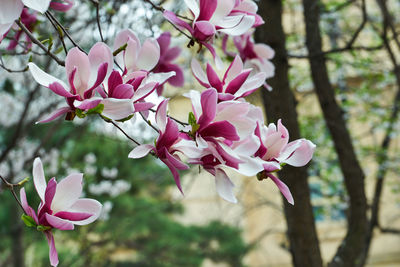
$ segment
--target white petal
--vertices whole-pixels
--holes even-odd
[[[147,155],[154,147],[153,145],[145,144],[144,145],[140,145],[136,147],[129,153],[128,158],[141,158]]]
[[[215,179],[217,192],[222,198],[228,201],[233,203],[237,203],[237,200],[233,192],[234,185],[224,171],[220,169],[216,169]]]
[[[194,0],[184,0],[185,3],[191,11],[193,13],[194,17],[194,21],[196,21],[200,13],[200,11],[198,3]]]
[[[134,113],[134,108],[133,101],[130,99],[124,99],[109,98],[102,100],[101,104],[104,104],[104,109],[102,113],[105,116],[113,120],[120,120],[126,118]]]
[[[159,45],[157,41],[152,39],[147,39],[142,46],[138,56],[137,63],[137,67],[141,70],[151,71],[157,64],[160,58],[160,49]]]
[[[56,191],[51,206],[54,214],[60,211],[66,211],[77,201],[80,196],[82,192],[82,184],[83,174],[78,173],[76,174],[72,174],[67,177],[57,184]]]
[[[194,58],[193,58],[191,62],[191,68],[194,76],[202,83],[209,85],[209,82],[206,74],[202,68],[199,62]]]
[[[46,87],[47,87],[52,83],[57,82],[61,84],[64,88],[69,88],[64,82],[48,74],[43,71],[34,63],[30,62],[29,64],[28,62],[29,69],[34,79],[40,84]]]
[[[245,33],[253,26],[255,21],[255,17],[253,16],[244,16],[240,23],[239,24],[234,26],[235,27],[228,28],[224,28],[217,31],[224,33],[225,33],[232,36],[237,36],[241,35]]]
[[[211,23],[216,24],[220,21],[225,17],[231,13],[232,9],[233,9],[235,4],[235,0],[222,0],[218,1],[216,9],[213,14],[210,20]]]
[[[24,4],[19,0],[2,0],[1,2],[0,15],[0,24],[13,24],[15,20],[19,18],[22,12]]]
[[[226,75],[224,78],[225,83],[227,84],[235,78],[242,72],[243,68],[243,63],[239,55],[237,55],[234,60],[229,67],[225,75]]]
[[[39,12],[42,13],[46,12],[49,7],[51,0],[22,0],[22,1],[26,6]]]
[[[43,166],[41,161],[40,158],[35,158],[33,165],[33,177],[34,185],[38,194],[40,198],[44,203],[45,200],[45,193],[47,185],[46,182],[44,174]]]

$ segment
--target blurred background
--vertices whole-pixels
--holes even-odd
[[[270,93],[263,87],[247,101],[264,108],[268,122],[276,122],[280,117],[291,135],[291,139],[306,138],[318,145],[312,160],[306,167],[293,169],[287,166],[279,174],[294,194],[295,206],[288,205],[270,179],[260,182],[254,177],[244,177],[232,172],[238,204],[231,204],[218,197],[212,176],[196,167],[182,174],[184,197],[178,191],[167,167],[152,157],[135,160],[126,158],[134,146],[118,130],[93,116],[68,122],[61,119],[45,125],[34,125],[36,121],[64,101],[45,88],[36,84],[24,67],[30,59],[55,76],[65,80],[63,71],[34,46],[27,54],[25,39],[21,39],[15,50],[5,49],[10,41],[7,37],[0,47],[0,174],[14,183],[30,176],[33,159],[39,155],[44,164],[46,178],[55,177],[59,180],[74,172],[84,172],[84,194],[103,203],[103,211],[99,221],[71,232],[55,231],[55,237],[61,266],[292,266],[400,266],[400,148],[398,111],[400,103],[400,16],[400,2],[395,0],[284,0],[262,0],[257,2],[260,14],[266,23],[255,32],[255,42],[269,44],[274,50],[275,77],[266,81],[274,89]],[[148,37],[157,37],[164,31],[172,31],[172,44],[183,48],[178,61],[185,71],[185,85],[182,89],[166,86],[163,96],[170,98],[170,115],[185,121],[192,106],[182,94],[193,89],[202,90],[189,71],[191,57],[197,53],[198,47],[186,49],[187,40],[164,21],[161,14],[144,1],[124,1],[100,1],[99,16],[106,43],[112,46],[114,36],[122,29],[130,28],[143,40]],[[0,266],[48,266],[48,245],[43,235],[23,225],[19,208],[7,189],[0,182]],[[76,1],[75,7],[66,13],[53,13],[87,52],[93,44],[100,40],[96,22],[96,6],[93,1]],[[63,59],[65,55],[56,32],[44,16],[38,16],[35,35],[47,45]],[[136,115],[132,120],[121,124],[124,130],[142,142],[152,143],[156,137]],[[26,186],[29,203],[34,207],[40,203],[31,180]],[[167,9],[182,12],[184,1],[160,1]],[[208,52],[202,51],[196,56],[205,62],[210,60]],[[67,47],[73,47],[69,41],[65,40]],[[229,42],[228,50],[235,50]]]

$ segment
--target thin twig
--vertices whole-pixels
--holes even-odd
[[[101,27],[100,20],[99,7],[100,5],[99,0],[89,0],[95,5],[96,9],[96,17],[97,25],[101,40],[102,40],[103,43],[104,41],[104,39]]]
[[[48,55],[53,59],[60,65],[63,66],[65,66],[65,61],[64,61],[60,59],[53,53],[40,42],[26,27],[20,20],[15,20],[15,22],[25,33],[30,39],[31,41],[37,45]]]
[[[50,16],[46,13],[45,14],[46,16],[54,28],[56,30],[63,47],[65,54],[68,54],[68,51],[65,44],[63,34],[62,36],[62,32],[60,32],[60,30]]]
[[[100,115],[100,116],[105,122],[110,123],[113,125],[126,136],[126,137],[137,145],[141,145],[140,143],[130,136],[116,123],[112,120],[111,119],[107,119],[104,117]]]
[[[45,14],[48,14],[52,19],[61,29],[74,46],[78,48],[83,52],[86,54],[87,54],[79,45],[79,44],[75,42],[75,41],[62,24],[57,20],[55,16],[54,16],[48,11],[46,11]]]
[[[8,182],[5,178],[0,175],[0,178],[10,191],[12,194],[14,198],[17,202],[23,211],[24,211],[24,209],[22,205],[15,192],[14,187],[19,187],[19,185],[17,184],[13,184]]]
[[[170,118],[171,118],[171,119],[180,124],[183,126],[188,126],[189,124],[190,123],[186,123],[179,120],[175,118],[168,115],[166,116]],[[151,111],[155,113],[156,113],[156,110],[152,109],[148,109]]]

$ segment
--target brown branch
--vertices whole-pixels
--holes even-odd
[[[135,144],[139,146],[140,145],[141,145],[140,143],[130,136],[116,123],[113,120],[109,119],[108,119],[100,115],[100,116],[105,122],[110,123],[114,126],[130,140],[135,143]]]
[[[17,184],[13,184],[8,182],[4,177],[0,175],[0,178],[8,189],[9,189],[17,203],[18,203],[22,210],[23,212],[24,210],[24,209],[19,199],[18,198],[14,189],[15,187],[19,187],[21,185]]]
[[[42,50],[59,64],[59,65],[64,66],[65,66],[65,62],[64,61],[60,59],[47,48],[32,34],[20,20],[15,20],[15,22],[25,33],[30,39],[32,42],[39,46]]]

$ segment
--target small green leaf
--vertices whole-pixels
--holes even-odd
[[[86,115],[82,110],[77,108],[75,111],[76,116],[78,116],[80,118],[85,118],[86,116]]]
[[[31,178],[27,177],[26,178],[19,182],[17,185],[20,186],[24,185],[25,183],[29,181],[29,179]]]
[[[193,112],[190,112],[189,115],[188,120],[189,124],[193,126],[193,125],[197,123],[195,116]]]
[[[51,230],[51,227],[42,225],[38,225],[37,228],[37,230],[43,232],[44,231]]]
[[[93,108],[88,110],[86,113],[86,115],[95,114],[101,114],[103,112],[104,108],[104,104],[101,104],[97,105],[97,106]]]
[[[34,219],[31,217],[25,214],[24,213],[21,217],[21,218],[25,224],[26,226],[31,227],[36,227],[37,225]]]

